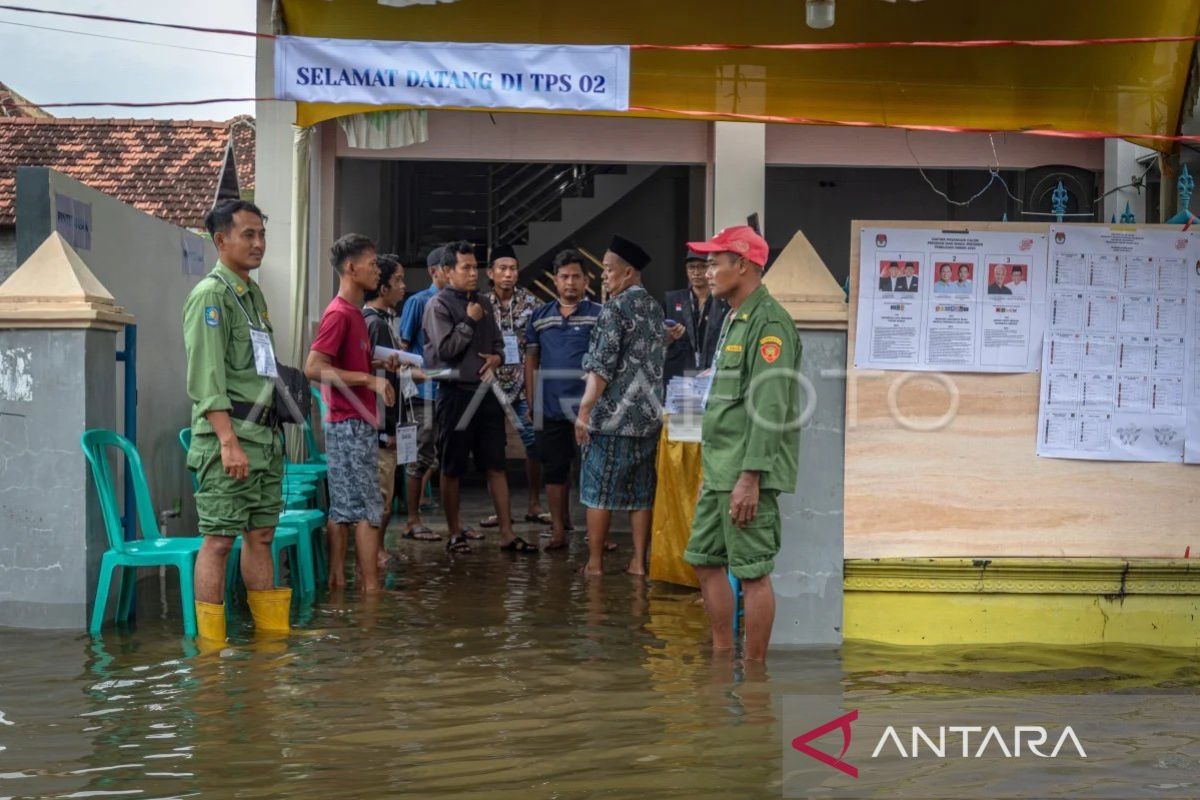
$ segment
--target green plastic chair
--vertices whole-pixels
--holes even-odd
[[[301,597],[307,597],[315,594],[319,563],[323,563],[319,535],[324,526],[324,513],[311,508],[315,495],[315,486],[312,491],[301,494],[284,492],[284,509],[272,540],[273,571],[275,585],[281,585],[281,556],[284,550],[292,548],[296,555],[295,588]],[[239,575],[242,537],[238,536],[226,565],[226,599],[231,597]],[[186,454],[190,448],[191,428],[181,428],[178,439]],[[198,480],[194,472],[191,477],[194,492],[199,490]]]
[[[317,505],[318,479],[300,476],[290,479],[285,475],[283,490],[285,509],[300,510],[313,508]],[[181,429],[178,437],[185,454],[190,450],[191,436],[191,429],[187,427]],[[193,472],[192,477],[193,491],[199,490],[198,480]]]
[[[324,464],[328,461],[325,454],[318,446],[312,421],[312,416],[318,415],[323,425],[328,418],[328,413],[320,391],[315,387],[310,387],[310,391],[313,401],[312,406],[313,410],[309,420],[304,423],[304,435],[308,456],[305,464]]]
[[[114,572],[119,566],[122,570],[116,620],[128,621],[131,613],[137,567],[173,566],[179,570],[181,599],[185,636],[196,636],[195,599],[193,577],[196,555],[202,543],[202,537],[164,537],[158,528],[140,455],[133,443],[111,430],[94,429],[83,432],[80,442],[92,475],[101,507],[109,548],[102,556],[99,578],[89,632],[95,636],[101,632]],[[126,479],[133,483],[137,525],[142,538],[125,542],[114,481],[108,458],[109,448],[115,448],[123,454],[128,465]]]

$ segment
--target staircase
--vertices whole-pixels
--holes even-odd
[[[529,170],[510,185],[523,187],[516,192],[494,192],[492,242],[505,242],[513,245],[520,263],[525,267],[545,256],[591,221],[614,205],[659,170],[657,165],[606,166],[592,165],[516,165],[522,167],[546,167],[531,174]]]
[[[400,165],[396,191],[402,199],[397,210],[400,228],[412,235],[402,243],[413,252],[422,252],[459,237],[480,245],[493,246],[500,243],[513,245],[523,269],[546,257],[604,211],[610,208],[658,171],[657,165],[617,165],[550,163],[414,162]]]

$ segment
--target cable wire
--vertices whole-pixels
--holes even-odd
[[[59,28],[29,24],[6,20],[0,20],[0,24],[15,26],[39,30],[67,33],[90,37],[149,45],[207,53],[254,59],[254,55],[207,49],[169,43],[152,41]]]

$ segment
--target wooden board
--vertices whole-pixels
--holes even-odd
[[[857,311],[860,228],[895,227],[962,230],[964,222],[856,221],[852,225],[845,482],[845,558],[965,556],[1183,557],[1187,547],[1200,558],[1200,469],[1180,464],[1097,462],[1039,458],[1035,453],[1040,374],[918,373],[857,370],[853,368]],[[970,230],[1045,232],[1049,226],[1023,223],[968,223]]]

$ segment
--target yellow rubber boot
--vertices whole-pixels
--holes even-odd
[[[195,608],[198,634],[197,642],[203,650],[219,649],[226,641],[226,620],[224,603],[218,604],[195,601]]]
[[[286,634],[290,632],[289,620],[292,588],[276,588],[269,590],[247,590],[248,602],[257,632]]]

